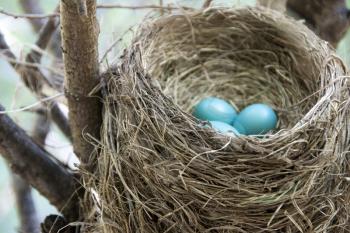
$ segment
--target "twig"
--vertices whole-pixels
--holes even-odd
[[[40,2],[37,0],[20,0],[20,4],[26,14],[43,14],[43,10],[40,6]],[[58,26],[50,26],[56,30],[53,31],[55,31],[52,39],[51,40],[50,50],[57,56],[55,57],[61,58],[62,52],[61,54],[60,45],[61,43],[60,38],[60,34],[56,28]],[[30,19],[32,20],[28,20],[31,24],[36,32],[37,32],[41,29],[42,33],[41,34],[45,34],[43,28],[45,28],[45,24],[43,19]],[[50,19],[54,19],[58,21],[57,18],[59,17],[50,17]],[[51,35],[52,33],[48,32],[50,33],[46,33]],[[58,12],[57,9],[55,12],[59,13]],[[43,36],[39,35],[39,38]]]
[[[140,5],[136,6],[129,5],[111,4],[101,4],[97,5],[98,10],[99,9],[109,9],[107,8],[121,9],[140,10],[154,9],[173,10],[185,9],[186,10],[192,9],[194,8],[188,7],[184,7],[170,6],[152,5]]]
[[[63,53],[63,57],[65,68],[65,93],[68,101],[69,113],[69,120],[72,131],[74,151],[77,156],[81,161],[83,166],[88,170],[90,165],[90,158],[94,150],[94,146],[85,139],[83,134],[90,135],[94,138],[99,139],[100,129],[102,118],[102,104],[98,97],[92,97],[90,93],[100,82],[99,75],[98,50],[98,34],[99,30],[96,15],[96,0],[90,0],[86,1],[88,15],[83,17],[78,13],[77,6],[74,1],[68,0],[61,0],[61,6],[60,10],[61,18],[61,29]]]
[[[33,233],[40,233],[40,226],[39,221],[36,210],[34,201],[32,195],[32,189],[30,185],[18,175],[12,173],[12,180],[14,191],[16,198],[17,207],[18,213],[20,220],[20,232]],[[34,129],[32,137],[37,144],[41,146],[44,146],[46,138],[50,130],[50,119],[48,118],[46,109],[39,109],[36,111],[37,115],[36,121],[34,125]]]
[[[45,107],[42,107],[36,110],[36,120],[34,125],[34,129],[32,135],[33,140],[39,145],[43,147],[44,147],[47,136],[50,131],[51,127],[51,122],[47,111]]]
[[[52,119],[56,124],[64,135],[71,141],[73,140],[72,137],[71,129],[68,121],[66,117],[61,110],[58,105],[57,102],[51,101],[48,106],[49,110],[50,116]]]
[[[28,68],[24,66],[18,65],[15,61],[9,62],[12,66],[22,78],[24,83],[33,93],[37,95],[39,99],[46,97],[41,93],[42,83],[43,80],[47,80],[46,78],[38,68]],[[49,109],[53,120],[66,136],[71,140],[70,130],[67,129],[68,121],[58,107],[57,102],[56,104],[53,100],[51,105],[46,105]],[[0,31],[0,51],[4,54],[10,59],[16,60],[15,55],[11,51],[5,41]]]
[[[159,6],[162,7],[158,10],[160,10],[160,15],[163,16],[164,15],[164,11],[163,0],[159,0]]]
[[[110,4],[98,4],[100,5],[96,5],[97,9],[122,9],[137,10],[141,10],[158,9],[171,11],[172,10],[181,10],[179,9],[187,10],[191,10],[195,8],[181,6],[183,7],[172,6],[168,5],[169,6],[153,5],[134,5],[136,6],[130,5]],[[40,13],[34,14],[25,14],[13,13],[0,9],[0,14],[3,14],[11,17],[18,18],[26,18],[30,20],[42,19],[46,18],[55,17],[60,17],[59,13],[43,14],[38,14]]]
[[[23,10],[26,14],[41,14],[43,13],[43,9],[41,8],[38,0],[20,0],[19,2]],[[43,27],[44,23],[44,22],[43,18],[38,18],[30,20],[29,20],[35,31],[35,32],[39,32],[39,30]]]
[[[203,5],[202,8],[204,9],[209,8],[212,2],[212,0],[206,0]]]
[[[32,195],[32,189],[30,185],[24,180],[19,176],[13,173],[12,176],[12,184],[14,191],[16,199],[18,213],[20,221],[20,228],[19,232],[34,233],[40,233],[39,221],[36,210],[34,201]]]
[[[0,114],[5,114],[16,113],[26,111],[32,109],[41,105],[48,101],[51,101],[56,98],[63,95],[64,94],[60,93],[53,96],[48,97],[40,99],[36,102],[32,104],[16,109],[12,109],[4,112],[0,111]]]
[[[62,167],[59,164],[51,155],[35,143],[32,140],[26,133],[5,114],[0,114],[0,153],[5,159],[10,166],[10,168],[33,186],[64,214],[68,217],[75,218],[78,211],[78,203],[75,191],[78,186],[72,174]],[[5,111],[5,110],[0,104],[0,111]]]
[[[52,17],[58,17],[59,15],[58,13],[44,14],[21,14],[13,13],[6,11],[2,9],[0,9],[0,14],[2,14],[16,18],[20,18],[35,19],[42,19]]]
[[[23,67],[29,68],[33,68],[42,69],[46,70],[54,74],[58,75],[62,75],[62,71],[60,71],[54,68],[47,65],[46,65],[19,60],[15,58],[11,58],[6,55],[5,54],[5,50],[2,51],[2,55],[0,52],[0,56],[3,55],[3,58],[10,63],[13,63],[17,68],[15,69],[21,70],[21,73],[23,73]],[[44,75],[43,78],[45,78],[44,82],[51,87],[53,87],[53,85]],[[41,52],[36,52],[39,53]]]
[[[38,38],[35,44],[39,48],[43,50],[45,50],[48,45],[58,26],[59,22],[59,21],[56,17],[52,17],[48,19],[48,20],[42,27],[40,30]],[[42,53],[40,53],[36,50],[32,49],[26,58],[26,61],[33,63],[40,63],[40,58],[41,60]],[[58,12],[59,8],[57,6],[55,12]]]

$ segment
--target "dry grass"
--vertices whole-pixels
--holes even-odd
[[[86,174],[86,186],[95,190],[99,200],[94,200],[87,231],[94,232],[146,233],[175,232],[247,232],[350,232],[350,144],[350,79],[342,62],[327,45],[300,23],[264,9],[255,8],[233,9],[222,8],[167,16],[142,25],[131,47],[126,51],[121,63],[104,74],[106,85],[101,149],[95,174]],[[277,130],[263,137],[245,137],[232,138],[216,133],[191,116],[191,109],[198,100],[209,95],[227,98],[238,110],[249,103],[264,102],[274,107],[279,115],[279,125]]]

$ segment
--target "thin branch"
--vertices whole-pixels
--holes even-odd
[[[51,122],[47,111],[45,107],[42,107],[36,110],[36,120],[34,124],[34,129],[32,135],[33,140],[39,145],[43,147],[44,147],[47,136],[50,131],[51,127]]]
[[[73,140],[72,137],[71,129],[67,118],[66,117],[59,107],[57,103],[53,101],[47,105],[49,109],[50,116],[52,119],[56,124],[64,135],[71,141]]]
[[[42,50],[45,50],[47,47],[59,24],[59,20],[55,17],[52,17],[48,19],[48,20],[42,27],[40,30],[38,38],[36,42],[36,46]],[[40,53],[36,50],[32,49],[26,58],[26,61],[33,63],[40,63],[40,58],[41,60],[42,53]],[[58,12],[58,6],[54,12]]]
[[[202,8],[204,9],[209,8],[213,0],[206,0],[203,5]]]
[[[54,33],[53,37],[50,44],[50,49],[54,54],[56,57],[61,58],[62,54],[60,48],[61,41],[60,38],[60,34],[56,28],[55,24],[52,24],[46,23],[46,27],[49,27],[45,29],[45,21],[42,19],[30,19],[32,20],[28,20],[31,24],[36,32],[42,31],[41,32],[39,36],[40,39],[41,37],[45,38],[44,34],[45,35],[50,35],[46,37],[51,37],[51,34]],[[43,14],[43,10],[40,6],[40,2],[37,0],[20,0],[20,4],[22,7],[23,11],[27,14]],[[59,17],[50,17],[50,20],[55,19],[55,20]],[[55,29],[54,32],[46,31],[51,29],[49,28],[54,29]],[[59,13],[58,12],[57,9],[55,12]]]
[[[169,6],[155,5],[130,5],[112,4],[100,4],[96,6],[99,9],[107,9],[111,8],[116,9],[121,9],[140,10],[154,9],[171,10],[176,10],[183,9],[187,10],[192,9],[194,8],[188,7],[180,7],[168,5]]]
[[[15,123],[5,114],[0,114],[0,153],[5,159],[10,166],[11,169],[34,187],[66,216],[72,218],[76,217],[78,206],[77,197],[75,193],[78,186],[76,181],[71,173],[70,173],[64,168],[47,152],[39,146]],[[4,111],[4,109],[0,104],[0,111]]]
[[[59,15],[58,13],[44,14],[23,14],[13,13],[6,11],[2,9],[0,9],[0,14],[1,14],[16,18],[25,18],[33,20],[38,19],[42,19],[52,17],[58,17]]]
[[[188,7],[184,7],[184,6],[180,7],[168,5],[169,6],[153,5],[131,5],[111,4],[100,4],[95,7],[98,9],[119,9],[140,10],[147,10],[154,9],[167,10],[169,11],[174,10],[178,10],[182,9],[187,10],[191,10],[195,8]],[[1,14],[16,18],[26,18],[30,20],[42,19],[46,18],[55,17],[59,17],[60,15],[59,13],[43,14],[44,13],[26,14],[22,14],[9,12],[2,9],[0,9],[0,14]]]
[[[38,68],[29,68],[25,66],[20,65],[15,62],[17,60],[15,56],[11,51],[6,43],[3,36],[0,31],[0,51],[7,57],[11,60],[10,63],[12,66],[22,78],[24,83],[33,93],[37,95],[39,99],[46,97],[41,93],[42,89],[42,85],[43,80],[47,80],[46,78]],[[71,134],[68,125],[68,121],[58,107],[56,102],[52,101],[52,105],[46,105],[49,109],[53,120],[66,136],[71,140]],[[44,43],[40,44],[43,45]]]
[[[98,50],[98,38],[99,28],[96,16],[96,0],[86,0],[87,16],[79,14],[78,6],[75,1],[67,0],[62,0],[60,9],[61,17],[61,32],[63,44],[63,57],[65,68],[65,93],[68,101],[69,113],[69,120],[72,131],[74,150],[75,153],[81,161],[83,166],[89,167],[90,158],[95,147],[85,139],[83,133],[99,140],[100,127],[102,120],[102,105],[98,97],[92,97],[90,93],[100,82],[99,75]]]
[[[40,226],[34,201],[32,195],[32,189],[30,185],[24,180],[19,176],[13,173],[12,176],[12,184],[16,199],[17,208],[20,221],[20,228],[19,232],[34,233],[40,233]]]
[[[159,9],[161,17],[162,16],[164,15],[164,11],[163,0],[159,0],[159,6],[162,8]]]
[[[41,14],[43,13],[43,9],[41,8],[38,0],[20,0],[19,2],[23,10],[26,14]],[[35,31],[35,32],[39,32],[39,30],[43,27],[44,23],[44,20],[41,18],[37,18],[29,21],[32,25]]]
[[[32,195],[32,189],[30,185],[18,175],[12,173],[12,181],[17,204],[18,213],[20,220],[20,232],[33,233],[40,233],[40,226],[38,217],[34,201]],[[46,109],[38,109],[37,113],[37,117],[36,121],[34,125],[34,129],[32,137],[37,144],[41,146],[44,146],[46,138],[50,130],[50,119],[48,118]]]

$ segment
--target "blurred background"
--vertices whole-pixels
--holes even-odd
[[[120,41],[109,54],[108,59],[109,65],[119,58],[118,57],[123,48],[128,45],[132,36],[132,32],[136,25],[142,21],[148,15],[158,14],[148,9],[139,10],[121,9],[101,9],[97,11],[100,25],[100,30],[99,45],[100,57],[103,56],[112,43],[122,37]],[[20,81],[18,75],[8,63],[7,61],[0,57],[0,102],[8,110],[10,110],[10,116],[30,134],[32,130],[34,119],[34,114],[29,111],[15,111],[20,108],[34,104],[36,101],[34,97]],[[0,29],[11,49],[17,57],[23,58],[30,49],[32,48],[37,36],[27,19],[16,18],[0,14]],[[8,168],[0,156],[0,233],[8,233],[17,232],[19,223],[17,215],[14,196],[11,185],[11,177]],[[59,156],[60,160],[67,164],[74,160],[71,146],[64,136],[53,126],[45,144],[47,150]],[[57,213],[55,209],[43,198],[35,191],[33,193],[40,220],[49,214]],[[140,5],[159,4],[159,0],[98,0],[98,3],[113,3],[125,5]],[[348,33],[338,47],[337,53],[350,65],[350,34]],[[0,9],[13,13],[24,13],[18,0],[0,0]],[[203,5],[204,0],[163,0],[163,4],[171,4],[184,6],[199,7]],[[213,0],[214,5],[230,6],[237,5],[254,5],[256,0]],[[59,0],[39,0],[40,6],[46,13],[52,13]],[[51,65],[47,61],[52,60],[52,55],[46,54],[43,59],[44,65]],[[350,0],[347,0],[348,7],[350,4]]]

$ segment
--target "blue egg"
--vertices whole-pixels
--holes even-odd
[[[233,125],[239,133],[249,135],[259,135],[264,134],[271,130],[275,128],[277,124],[277,116],[273,109],[267,105],[263,104],[252,104],[241,111],[238,115]]]
[[[237,115],[237,113],[235,109],[229,103],[222,99],[213,97],[207,97],[201,101],[195,106],[194,110],[193,115],[199,119],[203,120],[214,121],[219,121],[224,122],[228,124],[233,124],[234,121]]]
[[[210,121],[211,126],[218,132],[222,134],[224,134],[230,136],[238,136],[240,134],[233,126],[223,122],[217,121]]]

